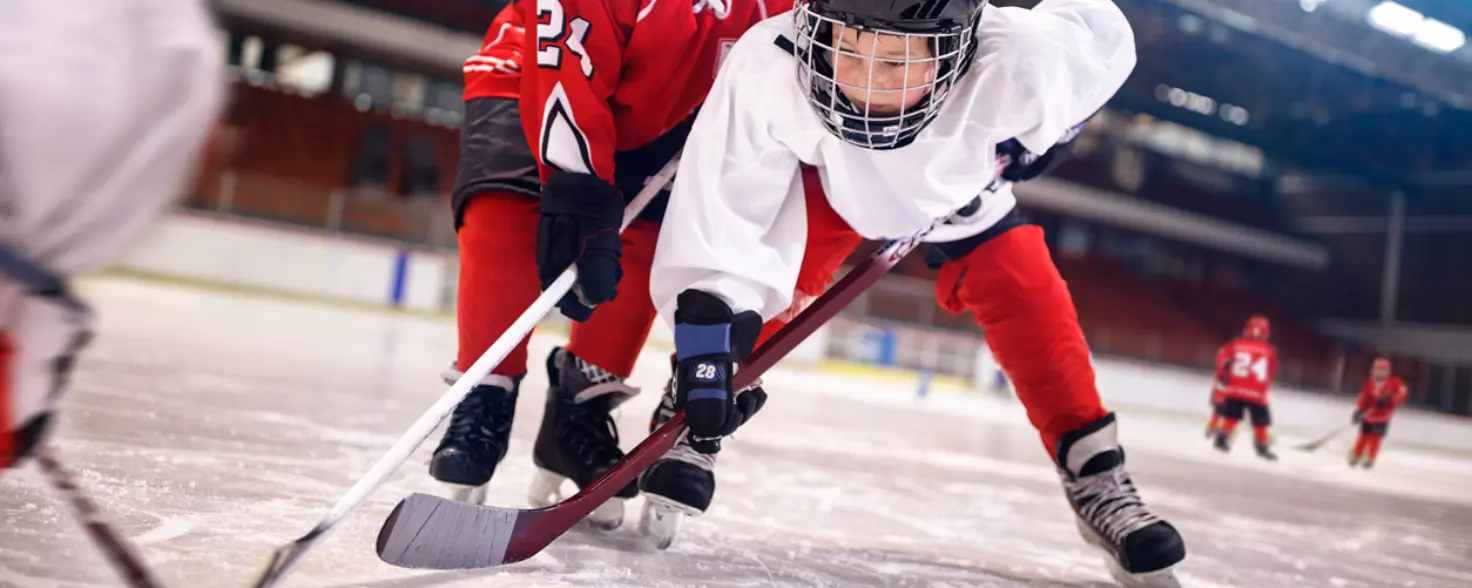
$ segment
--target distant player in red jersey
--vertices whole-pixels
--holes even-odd
[[[1356,405],[1353,421],[1360,424],[1360,434],[1350,455],[1349,463],[1351,467],[1360,466],[1366,469],[1373,467],[1391,419],[1396,409],[1407,400],[1408,392],[1401,379],[1393,375],[1390,360],[1382,357],[1374,359],[1371,375],[1364,384]]]
[[[618,232],[625,206],[684,144],[694,112],[706,98],[725,50],[753,24],[791,8],[792,0],[660,2],[655,0],[540,0],[512,2],[491,24],[481,50],[465,62],[465,117],[461,133],[461,158],[452,197],[460,254],[457,313],[460,347],[449,380],[477,360],[562,271],[576,263],[579,282],[557,307],[574,322],[567,347],[554,350],[546,361],[550,388],[533,456],[537,469],[530,500],[540,505],[557,500],[557,489],[566,478],[583,487],[624,455],[609,411],[639,391],[626,383],[657,313],[649,298],[649,269],[667,196],[661,196],[620,236]],[[507,448],[520,383],[529,367],[525,340],[458,405],[429,465],[432,477],[451,486],[456,498],[478,502]],[[589,518],[609,528],[622,523],[622,501],[614,499]],[[618,494],[630,499],[638,492],[633,484]]]
[[[1214,443],[1216,448],[1224,452],[1229,451],[1232,437],[1238,423],[1247,415],[1251,417],[1256,451],[1259,456],[1270,461],[1278,459],[1270,448],[1268,429],[1271,423],[1267,394],[1275,376],[1277,357],[1276,349],[1269,343],[1270,325],[1265,317],[1253,316],[1248,321],[1241,336],[1227,344],[1218,355],[1217,385],[1224,397],[1217,411],[1220,421]]]

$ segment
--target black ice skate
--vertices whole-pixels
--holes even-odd
[[[1271,449],[1269,445],[1264,443],[1255,443],[1255,449],[1258,456],[1263,459],[1269,461],[1277,461],[1278,457]]]
[[[1063,437],[1058,444],[1056,456],[1065,492],[1076,513],[1078,528],[1085,541],[1105,551],[1113,577],[1124,586],[1156,588],[1179,587],[1171,569],[1185,558],[1186,552],[1182,538],[1174,527],[1151,511],[1143,502],[1124,466],[1124,452],[1118,444],[1115,417],[1111,414]]]
[[[536,507],[550,506],[564,499],[561,490],[564,481],[571,480],[580,489],[590,483],[624,456],[611,411],[639,392],[617,376],[579,358],[561,348],[555,348],[548,357],[547,366],[550,386],[540,429],[535,443],[533,457],[537,470],[529,491],[529,501]],[[622,524],[624,501],[637,495],[636,485],[631,483],[586,518],[589,522],[601,528],[612,529]]]
[[[445,497],[478,505],[484,502],[489,482],[497,466],[506,454],[514,415],[520,376],[514,378],[493,374],[474,387],[454,410],[446,431],[430,462],[429,471],[431,476],[446,485]],[[459,377],[460,373],[452,367],[444,377],[452,383]]]
[[[716,455],[699,453],[690,447],[686,438],[683,434],[675,447],[640,476],[639,484],[646,500],[639,530],[652,540],[657,548],[666,549],[673,543],[684,517],[702,515],[709,506],[715,490],[714,468]],[[651,419],[651,432],[674,416],[674,396],[671,382],[666,383],[665,392]]]
[[[1218,431],[1214,439],[1213,444],[1214,448],[1223,453],[1230,453],[1230,441],[1227,434],[1223,431]]]

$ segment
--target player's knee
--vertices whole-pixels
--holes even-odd
[[[1002,231],[976,246],[961,258],[943,263],[936,284],[937,301],[951,312],[973,311],[980,324],[989,324],[997,312],[1016,312],[1020,309],[1046,308],[1048,313],[1073,317],[1072,302],[1065,283],[1053,263],[1040,228],[1035,225],[1020,225]]]

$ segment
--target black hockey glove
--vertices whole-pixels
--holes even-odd
[[[1352,424],[1358,424],[1362,422],[1365,415],[1363,411],[1355,411],[1352,416]]]
[[[619,231],[625,209],[621,191],[595,175],[554,171],[543,185],[536,248],[536,258],[541,286],[545,290],[570,265],[576,264],[578,275],[575,285],[557,304],[562,313],[574,321],[582,322],[588,319],[596,305],[610,301],[615,297],[622,272],[620,263],[621,249]]]
[[[752,352],[762,327],[762,320],[757,313],[750,311],[734,314],[727,304],[717,297],[697,290],[687,290],[678,296],[674,332],[676,349],[675,382],[675,407],[684,409],[689,430],[688,439],[692,448],[701,453],[717,453],[721,447],[721,438],[729,435],[758,412],[766,401],[766,393],[758,384],[733,392],[732,381],[736,366]]]
[[[1019,141],[1012,138],[997,145],[998,154],[1006,156],[1008,160],[1000,176],[1004,179],[1013,182],[1024,182],[1046,175],[1055,169],[1070,156],[1074,148],[1074,141],[1085,124],[1080,124],[1070,129],[1059,142],[1040,155],[1034,154],[1021,145]]]

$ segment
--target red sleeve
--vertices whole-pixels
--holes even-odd
[[[1375,387],[1373,378],[1367,380],[1362,386],[1361,392],[1356,402],[1356,408],[1357,412],[1362,412],[1368,410],[1373,403],[1373,396]]]
[[[482,45],[476,54],[466,60],[463,67],[465,86],[463,96],[465,101],[481,98],[517,98],[520,93],[521,64],[523,60],[522,50],[525,33],[520,13],[509,3],[498,15],[488,29]]]
[[[521,109],[527,137],[535,145],[544,181],[551,167],[569,172],[595,174],[611,184],[614,178],[614,155],[617,139],[614,115],[609,102],[619,84],[627,40],[632,31],[641,2],[634,0],[539,0],[518,2],[525,22],[536,22],[536,27],[526,32],[527,45],[536,48],[536,69],[527,71],[521,96]]]
[[[1230,384],[1231,365],[1235,352],[1235,340],[1223,346],[1218,353],[1215,365],[1215,372],[1216,386],[1220,388],[1224,388]]]
[[[1395,380],[1395,384],[1394,391],[1391,402],[1391,407],[1398,407],[1406,402],[1408,398],[1408,390],[1404,382],[1397,377]]]

